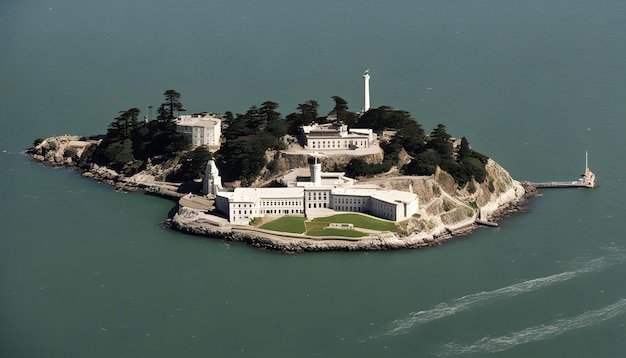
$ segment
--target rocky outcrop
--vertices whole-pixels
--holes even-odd
[[[53,137],[42,140],[39,144],[29,150],[29,152],[35,160],[51,165],[63,166],[74,166],[88,147],[92,145],[96,145],[100,143],[99,139],[68,135],[61,136]]]
[[[119,189],[128,190],[142,189],[154,194],[170,198],[181,198],[185,193],[178,193],[179,183],[167,183],[165,179],[170,173],[175,172],[180,167],[179,158],[177,157],[167,159],[155,158],[149,162],[143,170],[131,176],[126,176],[110,168],[92,163],[79,166],[82,156],[90,146],[98,145],[102,139],[95,137],[84,137],[68,135],[64,135],[45,139],[34,147],[28,150],[33,159],[47,165],[67,167],[80,172],[82,176],[115,186]]]

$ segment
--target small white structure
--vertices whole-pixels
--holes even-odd
[[[272,188],[237,188],[231,192],[220,191],[216,193],[215,205],[218,210],[228,215],[229,222],[241,225],[247,225],[254,217],[292,215],[303,215],[310,217],[331,215],[337,212],[361,212],[392,221],[400,221],[410,217],[418,212],[418,199],[416,194],[402,191],[385,189],[374,185],[355,185],[353,179],[345,177],[343,173],[323,173],[316,156],[310,167],[310,177],[305,181],[297,181],[293,183],[288,183],[288,187]]]
[[[217,167],[214,160],[209,160],[207,164],[205,169],[205,173],[203,179],[203,185],[202,194],[214,196],[222,189],[222,181]]]
[[[336,124],[314,124],[307,126],[301,126],[300,129],[305,148],[312,150],[348,150],[360,148],[369,148],[376,144],[377,137],[372,129],[366,129],[354,128],[348,129],[348,125]]]
[[[189,115],[181,115],[176,118],[177,131],[189,139],[193,146],[202,146],[200,145],[215,147],[219,147],[221,134],[221,118],[216,115],[206,112]]]

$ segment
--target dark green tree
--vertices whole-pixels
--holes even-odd
[[[138,126],[138,121],[140,110],[136,108],[132,108],[125,111],[119,111],[120,115],[110,124],[107,133],[107,137],[110,137],[112,139],[122,139],[131,138],[132,133]]]
[[[269,101],[267,101],[263,103],[259,111],[260,116],[265,123],[275,120],[280,120],[281,118],[281,114],[275,110],[279,107],[279,104],[275,102]]]
[[[431,175],[435,173],[436,169],[439,164],[441,160],[440,156],[434,149],[428,149],[418,154],[412,159],[410,163],[403,168],[406,175]]]
[[[285,122],[282,118],[280,113],[275,110],[280,106],[277,102],[265,101],[259,111],[260,117],[262,120],[262,124],[258,129],[265,130],[272,135],[278,140],[282,138],[286,134],[287,130]]]
[[[171,120],[175,118],[175,111],[182,111],[184,110],[180,100],[181,95],[176,90],[171,89],[164,92],[165,100],[163,104],[161,104],[157,110],[158,114],[157,119],[162,121],[166,121]]]
[[[303,124],[308,124],[312,123],[316,121],[318,116],[318,111],[319,105],[317,101],[313,100],[309,100],[303,104],[299,104],[297,108],[300,112],[302,116],[302,120]]]
[[[228,126],[232,124],[235,118],[232,112],[228,111],[224,114],[222,121],[223,120],[224,125]]]
[[[306,102],[298,105],[297,109],[300,111],[299,113],[295,112],[288,115],[286,119],[287,132],[292,135],[298,135],[300,126],[309,125],[317,120],[318,114],[317,110],[319,106],[318,101],[310,100]]]
[[[463,161],[464,159],[469,157],[472,155],[472,151],[466,138],[467,137],[462,137],[459,149],[458,150],[458,155],[459,161]]]
[[[223,178],[228,181],[237,180],[244,180],[244,185],[254,181],[267,163],[265,153],[268,148],[268,139],[261,135],[248,135],[228,140],[222,144],[218,152],[220,159],[220,167]],[[269,141],[273,140],[270,135]]]
[[[451,136],[446,132],[446,126],[440,123],[431,133],[428,139],[427,143],[427,147],[433,149],[441,156],[442,160],[451,159],[453,158],[453,146],[450,140]]]
[[[482,154],[475,151],[470,147],[469,143],[465,137],[462,137],[460,145],[458,149],[458,160],[460,168],[457,182],[462,185],[466,182],[470,181],[472,177],[481,184],[486,178],[487,173],[485,168],[488,158]]]
[[[332,111],[328,114],[335,115],[338,121],[348,125],[352,125],[356,123],[358,116],[354,113],[349,111],[348,105],[347,101],[342,98],[338,96],[333,96],[332,99],[334,100],[335,104]]]
[[[132,161],[134,158],[132,151],[132,141],[128,138],[124,138],[122,139],[111,143],[104,148],[104,155],[106,159],[107,165],[111,166],[116,169],[120,169],[126,164]]]
[[[211,152],[207,147],[203,146],[198,146],[192,151],[188,152],[181,157],[182,163],[179,173],[181,180],[186,181],[196,179],[202,177],[208,161],[213,158],[213,154]]]

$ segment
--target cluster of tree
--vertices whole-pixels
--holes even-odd
[[[356,158],[351,160],[344,170],[350,176],[369,176],[389,171],[394,166],[398,165],[400,152],[404,149],[409,155],[414,156],[423,151],[426,144],[426,134],[421,126],[408,112],[394,109],[383,105],[382,107],[370,109],[359,118],[355,125],[358,128],[371,128],[380,135],[385,131],[392,131],[395,133],[389,141],[382,142],[381,146],[384,152],[384,158],[381,164],[367,164],[362,159]]]
[[[158,156],[169,156],[189,148],[189,143],[183,135],[177,132],[174,120],[174,111],[181,111],[180,94],[174,90],[169,90],[164,93],[165,101],[159,108],[157,120],[139,121],[140,110],[136,108],[120,111],[118,116],[109,126],[106,135],[99,146],[95,147],[82,158],[83,163],[92,162],[110,167],[126,174],[133,174],[144,168],[147,161],[151,158]]]
[[[287,125],[287,133],[294,136],[298,136],[300,126],[309,125],[314,122],[321,124],[327,123],[330,120],[337,121],[352,126],[356,124],[359,118],[356,113],[349,111],[347,101],[338,96],[333,96],[334,106],[327,116],[318,116],[318,110],[319,106],[318,102],[314,100],[310,100],[298,105],[297,108],[300,112],[295,112],[288,115],[285,121]]]
[[[349,111],[347,102],[339,96],[333,96],[334,106],[327,116],[320,117],[318,113],[319,103],[311,99],[297,106],[298,112],[291,113],[285,118],[277,111],[278,103],[266,101],[259,107],[253,106],[244,114],[225,113],[223,120],[223,143],[215,156],[225,181],[240,180],[244,186],[254,181],[268,164],[266,150],[285,148],[284,135],[298,135],[300,126],[314,122],[324,123],[330,120],[358,128],[370,128],[381,135],[385,130],[394,133],[389,140],[380,143],[385,155],[382,163],[370,164],[359,158],[352,159],[344,168],[336,168],[346,171],[349,176],[369,176],[388,171],[399,164],[399,153],[404,150],[414,159],[401,169],[407,175],[431,175],[439,167],[452,175],[458,184],[463,185],[473,178],[482,183],[486,175],[485,165],[488,158],[470,148],[468,141],[463,137],[457,149],[453,148],[451,137],[445,130],[445,126],[440,124],[427,136],[421,125],[407,112],[385,106],[371,109],[362,115]],[[189,152],[189,142],[176,130],[175,113],[184,110],[180,100],[180,94],[174,90],[164,92],[165,100],[157,110],[157,120],[139,121],[140,110],[135,107],[121,112],[110,125],[103,142],[81,158],[85,162],[93,162],[120,170],[126,174],[132,174],[144,168],[149,158],[181,154],[182,168],[172,179],[187,180],[201,177],[207,162],[214,155],[206,147],[199,147]]]
[[[226,112],[223,119],[225,127],[222,134],[224,141],[216,155],[222,176],[226,181],[241,180],[243,186],[253,182],[268,163],[265,152],[270,149],[286,149],[284,137],[287,133],[293,136],[298,136],[300,126],[309,125],[314,122],[321,123],[326,123],[329,117],[350,125],[356,124],[358,118],[357,114],[348,110],[347,102],[339,96],[333,96],[335,104],[328,116],[319,117],[318,112],[319,105],[317,101],[310,100],[296,106],[298,111],[290,114],[284,118],[277,110],[280,104],[269,101],[262,103],[261,107],[253,106],[244,114],[234,115],[230,112]]]
[[[412,161],[403,168],[405,174],[430,175],[435,173],[437,166],[452,175],[458,185],[464,185],[473,178],[480,183],[484,181],[487,173],[485,167],[488,157],[471,149],[469,143],[464,136],[455,152],[450,135],[447,133],[443,124],[439,124],[428,137],[424,147],[426,149],[415,155]]]
[[[182,164],[180,169],[169,177],[166,179],[173,181],[183,182],[203,177],[206,167],[207,162],[212,159],[214,159],[213,153],[205,146],[199,146],[190,151],[186,152],[180,156]]]
[[[361,116],[356,124],[357,128],[371,128],[379,134],[387,130],[395,132],[389,141],[381,143],[385,156],[383,162],[379,164],[368,164],[358,158],[352,159],[345,169],[347,174],[351,176],[369,176],[387,171],[393,166],[398,164],[399,152],[403,149],[414,159],[402,168],[405,175],[429,175],[434,174],[438,166],[443,170],[451,174],[459,185],[464,185],[473,178],[478,182],[483,182],[486,176],[485,164],[487,163],[488,157],[471,149],[466,138],[462,138],[459,146],[455,149],[451,140],[451,136],[446,132],[444,125],[440,124],[427,136],[420,124],[405,111],[393,109],[389,107],[383,106],[378,108],[371,109]]]
[[[399,154],[403,150],[414,159],[401,169],[406,175],[432,175],[438,166],[452,175],[459,185],[463,185],[473,178],[482,183],[486,175],[485,165],[488,158],[470,148],[466,137],[462,138],[460,145],[455,149],[449,135],[441,123],[428,136],[420,124],[408,112],[384,106],[371,109],[362,115],[349,111],[347,102],[339,96],[333,96],[334,106],[327,116],[319,117],[318,112],[319,105],[317,101],[309,100],[297,106],[298,112],[291,113],[284,120],[276,110],[279,104],[272,102],[264,102],[260,108],[253,106],[246,114],[234,116],[230,113],[225,114],[228,127],[223,134],[226,140],[218,153],[220,158],[224,178],[242,180],[244,184],[253,182],[268,163],[264,152],[268,149],[282,149],[285,145],[282,138],[285,134],[298,135],[300,126],[309,124],[313,122],[322,123],[332,120],[358,128],[370,128],[381,135],[385,131],[391,131],[395,134],[387,141],[380,143],[385,155],[382,163],[366,163],[362,158],[354,158],[343,168],[349,176],[369,176],[386,172],[399,164]]]
[[[267,163],[265,152],[270,149],[282,149],[286,148],[283,138],[287,132],[287,125],[279,112],[275,111],[279,105],[274,102],[268,101],[263,103],[261,107],[253,106],[244,114],[238,114],[234,116],[231,112],[226,113],[224,120],[225,127],[222,133],[225,140],[216,154],[222,177],[228,181],[240,179],[243,185],[253,182]]]

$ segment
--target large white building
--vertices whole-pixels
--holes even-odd
[[[377,137],[372,129],[366,129],[352,128],[348,129],[347,125],[337,124],[312,124],[312,125],[300,127],[301,135],[306,149],[315,150],[345,150],[361,148],[368,148],[376,144]]]
[[[308,217],[325,216],[332,215],[338,212],[361,212],[392,221],[400,221],[410,217],[418,212],[418,199],[416,194],[407,192],[385,189],[372,185],[362,185],[354,184],[354,180],[346,177],[341,173],[321,173],[321,165],[316,159],[314,163],[310,165],[310,177],[300,177],[294,182],[288,183],[288,187],[272,188],[237,188],[233,191],[218,191],[215,195],[215,205],[217,210],[227,215],[230,223],[242,225],[248,225],[253,218],[267,216],[292,215],[304,215]],[[215,166],[210,161],[206,168]]]
[[[213,114],[206,112],[189,115],[182,115],[176,118],[177,131],[185,136],[190,141],[193,146],[206,146],[217,147],[220,145],[221,129],[221,118]]]

